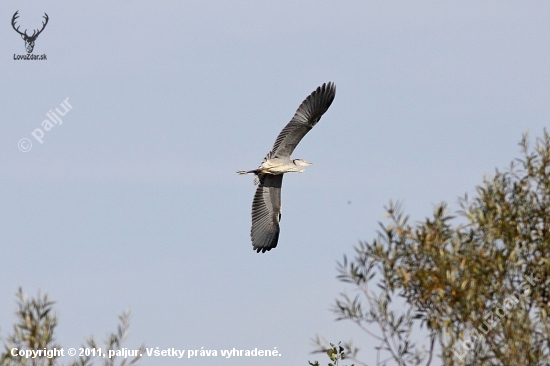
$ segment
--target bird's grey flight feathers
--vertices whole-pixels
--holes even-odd
[[[281,217],[281,190],[283,175],[259,174],[260,181],[253,199],[252,212],[252,221],[251,236],[253,247],[258,253],[268,251],[277,246],[279,234],[279,224]]]
[[[333,82],[328,82],[319,87],[303,101],[292,119],[279,134],[271,151],[271,157],[289,157],[303,137],[311,130],[329,108],[335,97],[335,86]]]

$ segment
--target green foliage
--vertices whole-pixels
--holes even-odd
[[[435,208],[433,217],[411,225],[400,204],[391,204],[386,208],[389,219],[372,242],[360,242],[355,248],[355,257],[350,261],[346,256],[337,266],[339,281],[353,285],[358,294],[353,298],[341,293],[333,308],[338,320],[350,320],[379,342],[376,365],[394,364],[401,365],[431,364],[437,347],[444,365],[550,365],[550,323],[548,319],[550,286],[550,135],[545,131],[532,150],[525,134],[521,142],[523,157],[513,162],[508,172],[497,171],[494,177],[485,179],[476,189],[478,195],[471,201],[466,196],[460,200],[461,209],[451,216],[445,203]],[[428,333],[421,347],[411,341],[413,329],[417,339],[422,331]],[[344,343],[344,353],[356,361],[358,350]],[[393,298],[398,298],[399,313],[391,308]],[[327,350],[323,342],[317,337],[318,350]]]
[[[340,365],[340,361],[344,360],[346,357],[345,349],[341,346],[341,342],[340,341],[336,347],[334,344],[330,343],[330,347],[325,350],[326,353],[332,362],[329,363],[328,366],[336,366]],[[309,365],[314,366],[320,366],[317,360],[313,363],[309,362]],[[353,364],[350,366],[354,366]]]
[[[55,342],[54,333],[59,320],[53,310],[54,302],[50,301],[47,295],[41,296],[39,292],[36,298],[29,299],[23,292],[20,287],[16,295],[18,309],[16,313],[17,320],[14,326],[14,333],[8,336],[4,346],[4,351],[0,353],[0,366],[56,366],[60,365],[58,356],[49,357],[42,355],[35,358],[29,358],[17,355],[13,356],[11,352],[12,348],[20,350],[51,350],[55,348],[60,349],[60,345]],[[108,354],[109,350],[115,351],[120,350],[124,341],[128,334],[130,311],[126,310],[119,318],[120,322],[116,333],[110,333],[102,351]],[[97,356],[80,357],[69,364],[72,366],[92,366]],[[117,358],[114,356],[110,358],[99,358],[104,366],[115,366]],[[141,357],[138,356],[132,359],[125,359],[118,365],[122,366],[136,364]],[[86,342],[86,348],[100,348],[91,336]],[[144,350],[143,344],[140,349],[141,354]]]
[[[5,344],[5,352],[0,353],[0,365],[11,366],[19,365],[48,366],[55,365],[56,357],[42,359],[33,361],[24,357],[16,356],[12,356],[10,352],[13,347],[20,349],[27,349],[32,350],[60,348],[60,346],[54,342],[54,330],[57,325],[57,316],[52,312],[54,302],[49,300],[47,294],[42,297],[39,292],[36,299],[28,299],[20,287],[16,295],[18,308],[16,312],[18,322],[14,324],[14,334],[7,336],[7,344]]]

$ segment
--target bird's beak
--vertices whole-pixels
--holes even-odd
[[[306,166],[310,166],[314,164],[313,163],[305,161],[302,163]]]

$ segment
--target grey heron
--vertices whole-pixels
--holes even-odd
[[[279,239],[281,212],[281,187],[284,173],[293,172],[303,172],[305,167],[313,164],[301,159],[291,159],[290,157],[296,147],[301,140],[318,122],[322,116],[329,108],[335,97],[335,84],[330,82],[324,84],[311,93],[302,103],[291,120],[279,134],[271,150],[264,159],[258,169],[246,171],[240,171],[236,173],[244,175],[251,173],[255,174],[254,184],[259,184],[255,193],[252,205],[252,218],[251,237],[253,250],[264,253],[276,247]]]

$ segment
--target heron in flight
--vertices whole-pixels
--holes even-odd
[[[255,174],[254,184],[259,184],[252,203],[252,219],[251,238],[254,251],[265,253],[277,246],[280,229],[279,226],[281,218],[281,190],[283,174],[289,172],[303,172],[306,167],[313,164],[301,159],[291,159],[290,157],[296,147],[301,140],[317,123],[330,106],[335,97],[335,84],[330,82],[324,84],[311,93],[300,105],[292,119],[279,134],[271,150],[257,169],[248,171],[240,171],[236,173],[244,175],[251,173]]]

